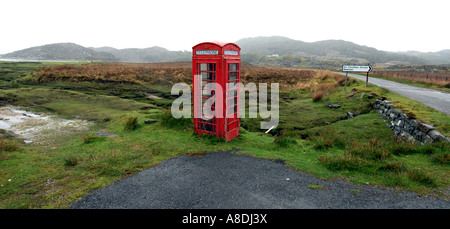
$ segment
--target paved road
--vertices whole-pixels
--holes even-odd
[[[309,209],[376,208],[391,209],[414,208],[429,208],[450,209],[450,202],[430,197],[420,197],[416,194],[411,192],[402,193],[370,187],[357,186],[341,180],[325,181],[301,172],[291,170],[280,162],[256,158],[250,156],[233,154],[229,152],[210,152],[201,157],[187,156],[180,156],[164,161],[158,165],[143,171],[134,176],[123,179],[107,187],[93,192],[84,197],[81,201],[73,203],[71,208],[78,209],[219,209]],[[326,188],[322,190],[313,190],[307,186],[312,184],[322,185]]]
[[[450,94],[430,89],[412,86],[386,80],[374,78],[369,76],[369,83],[385,88],[391,91],[415,100],[418,101],[435,109],[443,112],[450,115]],[[365,81],[367,76],[363,76],[349,73],[348,76]],[[337,73],[345,75],[345,73],[338,72]]]

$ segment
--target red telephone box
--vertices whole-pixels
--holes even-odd
[[[194,131],[198,134],[208,134],[223,138],[228,142],[239,135],[239,130],[240,122],[239,118],[240,96],[239,88],[240,78],[240,47],[232,43],[211,42],[199,43],[193,47],[192,67],[193,71],[193,79]]]

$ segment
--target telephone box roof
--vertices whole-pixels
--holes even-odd
[[[200,43],[192,47],[194,49],[198,46],[206,44],[212,44],[218,46],[222,48],[226,46],[226,45],[230,45],[235,46],[240,49],[240,47],[234,43],[229,43],[218,41],[214,41],[212,42],[206,42]]]

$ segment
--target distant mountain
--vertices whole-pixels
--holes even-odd
[[[262,37],[246,38],[239,40],[236,42],[241,48],[243,53],[250,53],[260,55],[272,55],[277,54],[281,56],[289,54],[310,57],[323,57],[340,59],[345,58],[352,59],[350,58],[364,59],[371,63],[383,63],[393,61],[407,62],[411,64],[424,64],[429,63],[420,56],[409,55],[397,53],[382,51],[370,47],[358,45],[351,42],[340,40],[329,40],[314,42],[310,43],[291,39],[285,37],[276,36],[272,37]]]
[[[90,60],[107,61],[117,61],[114,55],[106,52],[98,52],[88,48],[72,43],[57,43],[55,44],[51,44],[29,48],[2,55],[0,57],[7,59],[37,60],[79,60],[86,61]]]
[[[407,55],[419,57],[425,59],[431,63],[436,64],[450,64],[450,49],[446,49],[436,52],[421,52],[415,51],[399,52]]]
[[[121,49],[117,49],[109,47],[93,48],[92,49],[99,52],[106,52],[114,55],[117,60],[121,62],[160,62],[183,61],[187,61],[191,60],[191,52],[175,51],[170,51],[164,48],[155,46],[154,47],[142,49],[135,48]]]
[[[160,62],[183,61],[189,61],[191,58],[191,52],[172,51],[159,47],[154,47],[142,49],[133,48],[127,49],[117,49],[110,47],[92,48],[88,48],[72,43],[57,43],[55,44],[51,44],[29,48],[2,55],[0,55],[0,58],[7,59],[34,60],[63,60],[86,61],[124,62]]]
[[[368,62],[372,64],[390,62],[416,64],[450,64],[450,49],[435,52],[425,53],[413,51],[394,53],[396,52],[388,52],[342,40],[329,40],[314,42],[305,42],[284,37],[278,36],[271,37],[257,37],[240,39],[236,43],[242,48],[243,60],[252,63],[257,63],[261,57],[270,56],[283,56],[288,55],[300,57],[307,57],[314,60],[333,59],[354,62],[353,60],[360,62]],[[142,49],[137,48],[119,49],[110,47],[88,48],[72,43],[56,43],[24,49],[7,54],[0,55],[0,58],[7,59],[38,60],[68,60],[118,62],[160,62],[183,61],[190,61],[192,53],[181,51],[170,51],[164,48],[156,46]]]

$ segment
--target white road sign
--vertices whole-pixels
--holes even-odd
[[[371,72],[372,70],[372,66],[366,66],[350,65],[343,65],[343,71],[346,72]]]

